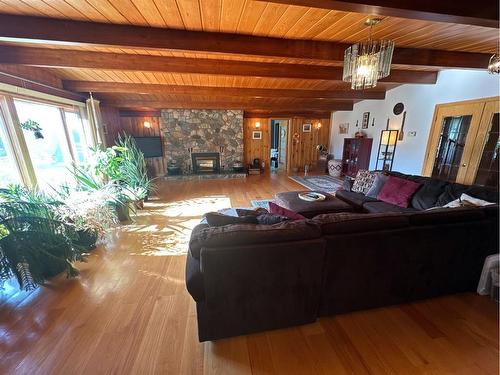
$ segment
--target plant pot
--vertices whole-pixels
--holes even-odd
[[[123,203],[119,204],[116,204],[115,207],[116,213],[119,221],[122,222],[127,222],[131,220],[130,215],[130,209],[128,205],[128,203]]]
[[[98,237],[97,233],[91,231],[85,230],[79,230],[81,231],[77,231],[79,237],[77,243],[79,245],[83,247],[88,250],[91,250],[95,248]]]

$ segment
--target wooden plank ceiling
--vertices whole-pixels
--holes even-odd
[[[454,9],[424,7],[405,1],[401,10],[390,6],[392,1],[379,1],[377,8],[370,0],[349,2],[322,0],[273,0],[269,1],[235,0],[0,0],[0,64],[22,65],[48,70],[64,81],[65,89],[77,92],[91,92],[105,103],[123,108],[146,109],[169,107],[241,108],[250,111],[308,113],[350,109],[354,102],[368,98],[383,99],[385,91],[404,83],[434,83],[438,69],[446,68],[483,68],[499,43],[498,22],[485,11],[472,12],[470,4],[460,1],[454,3]],[[354,92],[341,79],[341,59],[346,45],[366,39],[369,32],[364,23],[371,12],[384,20],[373,29],[373,37],[395,40],[396,48],[391,75],[373,90]],[[484,10],[481,5],[480,0],[475,7]],[[62,24],[58,20],[70,21]]]

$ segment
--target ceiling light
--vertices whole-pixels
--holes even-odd
[[[490,59],[488,66],[488,70],[490,74],[500,74],[500,55],[498,54],[493,54]]]
[[[365,21],[365,25],[370,27],[370,35],[367,41],[355,44],[345,50],[344,58],[343,81],[347,82],[351,82],[351,89],[364,89],[376,87],[378,80],[389,75],[394,47],[394,42],[390,40],[374,40],[371,38],[373,26],[379,23],[382,20],[374,18]]]
[[[144,121],[143,126],[146,128],[151,128],[151,123],[148,121]]]

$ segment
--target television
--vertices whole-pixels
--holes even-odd
[[[161,137],[157,136],[152,136],[150,137],[134,137],[138,147],[143,153],[145,158],[159,157],[163,156],[163,151],[162,146]]]

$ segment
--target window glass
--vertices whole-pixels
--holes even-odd
[[[0,111],[0,187],[3,188],[10,184],[15,183],[19,183],[21,182],[18,169],[17,169],[15,160],[12,148],[8,139],[4,120]]]
[[[67,111],[65,113],[66,119],[66,123],[70,139],[74,157],[76,162],[80,163],[84,162],[87,158],[88,154],[88,145],[86,136],[82,121],[78,113]]]
[[[23,133],[36,176],[39,187],[57,186],[65,182],[71,182],[72,178],[67,168],[71,166],[72,160],[68,145],[60,110],[57,107],[39,103],[30,102],[22,100],[16,100],[14,101],[20,123],[24,123],[29,120],[34,121],[39,124],[40,130],[27,129],[23,128]]]

